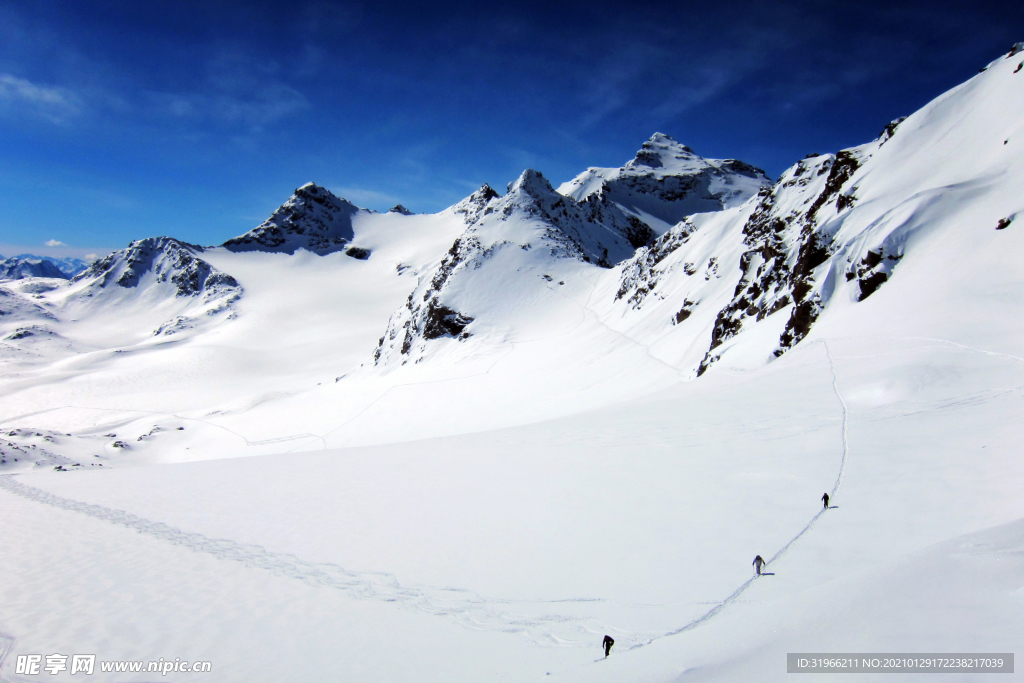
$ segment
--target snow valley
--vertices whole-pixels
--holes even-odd
[[[91,652],[109,660],[210,660],[218,681],[393,680],[782,680],[787,652],[1009,652],[1024,639],[1024,463],[1019,456],[1024,378],[1024,193],[1024,43],[862,146],[800,159],[776,181],[743,161],[710,159],[658,132],[621,168],[589,168],[556,189],[539,170],[526,170],[502,193],[487,185],[438,215],[367,211],[313,183],[303,185],[263,224],[216,247],[151,236],[85,266],[22,257],[0,262],[0,514],[5,523],[0,600],[0,678],[14,681],[17,654]],[[754,577],[750,561],[759,553],[770,576]],[[600,644],[607,633],[616,643],[606,660]]]

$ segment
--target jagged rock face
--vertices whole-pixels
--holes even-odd
[[[158,237],[132,242],[127,249],[117,251],[98,261],[74,278],[74,282],[89,282],[89,289],[117,286],[125,288],[137,287],[147,274],[152,273],[155,283],[171,283],[176,297],[202,297],[206,300],[227,296],[239,296],[242,289],[233,277],[218,270],[195,255],[203,251],[202,247],[166,237]]]
[[[637,239],[645,244],[653,234],[644,226],[630,221],[613,207],[606,207],[599,202],[579,202],[556,192],[540,172],[529,169],[508,186],[506,195],[501,196],[487,184],[449,210],[464,217],[467,227],[466,236],[499,233],[511,235],[510,225],[526,225],[530,246],[549,249],[553,257],[572,258],[606,267],[626,259],[635,252]]]
[[[480,188],[468,197],[452,207],[450,210],[454,213],[462,216],[467,226],[472,226],[480,220],[482,216],[493,212],[493,207],[488,211],[488,206],[491,200],[500,197],[499,193],[489,186],[485,182]]]
[[[373,355],[373,364],[378,365],[386,364],[390,361],[405,364],[415,354],[421,357],[426,342],[447,336],[460,340],[468,339],[472,333],[466,329],[474,319],[459,312],[440,302],[449,280],[457,269],[477,269],[495,251],[483,249],[479,239],[464,236],[457,239],[438,267],[427,280],[422,280],[417,287],[409,296],[404,306],[392,315]]]
[[[926,239],[923,233],[938,231],[958,237],[969,230],[1006,230],[1020,212],[1020,194],[1008,189],[1021,172],[1015,119],[995,115],[1019,110],[1019,79],[1024,78],[1024,64],[1010,59],[1013,50],[966,83],[937,98],[915,114],[889,122],[875,141],[831,155],[811,155],[787,170],[772,188],[764,187],[714,239],[721,241],[713,248],[732,295],[723,303],[722,291],[702,298],[700,285],[680,284],[680,279],[694,275],[701,262],[691,257],[694,228],[682,223],[622,265],[617,299],[622,317],[639,320],[650,301],[659,301],[658,313],[673,309],[662,325],[690,326],[692,317],[702,321],[692,334],[708,335],[704,354],[696,369],[700,375],[734,346],[748,343],[746,355],[780,356],[807,337],[819,320],[836,303],[860,304],[889,284],[898,273],[909,246]],[[743,335],[775,315],[771,335]],[[631,164],[657,166],[662,157],[642,154]],[[707,326],[708,304],[712,298],[717,309],[710,331]],[[712,213],[691,217],[701,224]],[[774,336],[778,335],[774,348],[764,348]]]
[[[122,289],[139,289],[139,296],[159,309],[165,301],[184,300],[177,304],[175,317],[152,330],[153,335],[172,335],[197,326],[200,319],[231,310],[234,303],[242,296],[243,290],[234,277],[216,268],[198,256],[205,248],[166,237],[143,239],[132,243],[127,249],[119,250],[98,261],[73,279],[70,300],[80,302],[103,302],[110,293]]]
[[[407,216],[415,214],[401,204],[398,204],[390,209],[387,213],[396,213]]]
[[[323,188],[312,183],[308,183],[296,190],[294,194],[262,224],[244,235],[226,241],[223,246],[232,251],[267,251],[294,254],[299,248],[322,255],[343,249],[353,238],[352,217],[363,210]]]
[[[656,290],[660,281],[675,269],[672,267],[662,267],[663,262],[688,242],[690,236],[694,231],[694,226],[688,221],[684,221],[660,237],[650,247],[639,249],[634,257],[621,264],[619,288],[615,296],[615,300],[623,300],[634,310],[641,309],[647,297]],[[684,262],[682,267],[685,275],[691,276],[697,273],[697,264],[692,262]],[[681,321],[688,317],[688,313],[677,321]]]
[[[635,158],[620,168],[591,168],[558,188],[560,193],[580,201],[588,201],[618,208],[625,215],[645,224],[660,234],[690,214],[740,206],[763,187],[773,184],[764,172],[741,161],[705,159],[666,135],[657,132],[638,152]]]
[[[786,172],[775,187],[759,194],[757,207],[743,228],[743,243],[746,248],[739,261],[741,276],[730,303],[718,313],[708,352],[699,369],[702,374],[716,358],[715,350],[739,332],[747,320],[758,321],[791,305],[789,317],[775,354],[780,355],[804,338],[819,316],[831,293],[822,289],[822,275],[835,266],[831,259],[846,246],[835,239],[845,217],[856,203],[855,188],[851,181],[870,153],[865,147],[802,160]],[[855,270],[849,270],[847,280],[861,278],[861,300],[872,293],[888,275],[883,271],[875,269],[881,262],[869,258],[870,265],[862,264],[859,275]],[[894,128],[876,142],[879,146],[894,132]],[[900,258],[900,254],[890,254],[890,266]]]
[[[48,260],[29,260],[15,257],[0,261],[0,280],[12,280],[38,277],[68,279],[68,276]]]

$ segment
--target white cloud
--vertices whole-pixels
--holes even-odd
[[[84,260],[89,261],[94,261],[98,259],[99,255],[95,253],[91,253],[84,255]]]
[[[45,246],[51,247],[68,246],[62,242],[55,239],[51,239],[45,242]]]
[[[36,84],[26,79],[6,73],[0,73],[0,112],[17,114],[30,113],[47,119],[55,123],[60,123],[79,112],[79,100],[74,94],[64,88]]]

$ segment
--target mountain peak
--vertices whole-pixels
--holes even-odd
[[[740,161],[703,158],[665,133],[656,132],[644,143],[634,158],[619,168],[590,168],[572,180],[561,185],[557,191],[578,201],[591,199],[613,203],[626,214],[646,224],[660,235],[689,215],[738,206],[757,193],[761,187],[772,185],[771,181],[763,171]]]
[[[525,169],[518,179],[507,186],[508,194],[519,192],[524,193],[535,198],[549,194],[553,194],[554,190],[549,181],[540,172],[533,169]]]
[[[268,251],[293,253],[300,248],[323,255],[341,249],[354,238],[352,216],[363,210],[346,200],[338,197],[322,186],[309,182],[295,190],[294,194],[262,224],[244,235],[226,241],[223,246],[232,251]]]
[[[464,199],[449,209],[455,213],[462,215],[467,225],[471,224],[477,221],[489,203],[500,196],[489,184],[483,183],[480,188]]]
[[[642,146],[633,160],[626,163],[625,168],[637,168],[642,167],[653,168],[668,168],[681,166],[679,162],[704,162],[702,158],[694,153],[692,149],[663,133],[655,133]]]

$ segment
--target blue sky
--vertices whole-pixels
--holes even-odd
[[[485,181],[500,189],[527,167],[537,168],[556,185],[589,166],[621,166],[654,131],[666,132],[706,157],[738,158],[766,169],[773,178],[806,153],[831,151],[868,141],[891,119],[911,112],[1024,39],[1024,2],[645,2],[376,3],[154,0],[126,2],[0,1],[0,251],[82,255],[107,251],[146,236],[170,235],[201,244],[219,243],[259,224],[301,184],[312,180],[367,208],[385,210],[399,201],[416,212],[435,212],[461,199]]]

